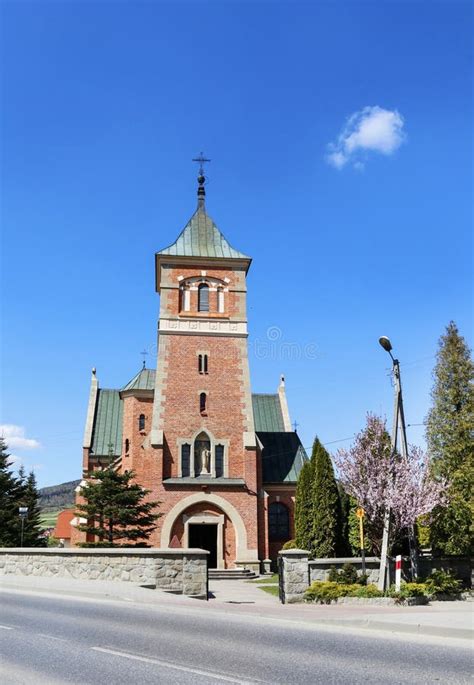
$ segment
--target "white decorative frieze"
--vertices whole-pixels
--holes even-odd
[[[170,333],[220,335],[247,336],[247,323],[242,321],[238,322],[228,321],[198,320],[183,320],[162,318],[159,322],[159,332],[162,334]]]

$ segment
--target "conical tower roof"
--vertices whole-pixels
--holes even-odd
[[[204,206],[199,206],[174,243],[156,254],[163,255],[190,257],[200,257],[245,259],[247,260],[251,258],[232,247],[213,220],[206,212]]]

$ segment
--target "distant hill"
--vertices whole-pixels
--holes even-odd
[[[75,493],[75,489],[81,481],[79,480],[75,480],[56,485],[42,488],[38,490],[39,498],[38,504],[42,512],[51,512],[74,506]]]

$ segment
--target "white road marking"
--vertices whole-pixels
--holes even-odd
[[[65,638],[63,638],[47,634],[39,633],[37,635],[48,639],[66,642],[69,641]]]
[[[240,685],[252,685],[255,683],[262,683],[265,681],[253,680],[245,680],[224,675],[221,675],[217,673],[176,664],[163,660],[155,658],[142,656],[116,650],[99,647],[91,647],[92,650],[143,662],[159,665],[168,668],[176,670],[204,676],[215,679]]]
[[[9,626],[1,625],[0,624],[0,629],[9,630],[13,630],[14,628]]]

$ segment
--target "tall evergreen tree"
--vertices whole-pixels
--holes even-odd
[[[23,547],[41,547],[46,546],[47,540],[42,534],[42,526],[40,516],[40,510],[38,504],[38,494],[36,478],[32,470],[26,478],[22,469],[21,476],[21,481],[18,506],[26,506],[28,510],[27,516],[24,522],[23,539]]]
[[[303,466],[300,472],[297,483],[295,497],[295,539],[297,547],[301,549],[309,550],[311,546],[313,525],[313,461],[306,461]]]
[[[338,515],[339,509],[339,495],[332,462],[329,454],[322,445],[317,437],[313,446],[313,453],[312,457],[314,473],[313,486],[313,525],[311,547],[310,549],[314,557],[328,557],[335,556],[338,548],[340,531],[340,523]]]
[[[4,439],[0,437],[0,546],[5,547],[15,547],[20,545],[20,540],[18,536],[18,504],[19,484],[18,480],[13,474],[11,467],[10,455]]]
[[[153,512],[160,502],[145,500],[150,491],[143,488],[133,481],[134,475],[133,471],[116,472],[111,466],[101,471],[95,471],[90,474],[88,482],[80,491],[84,502],[76,506],[78,517],[86,518],[87,523],[78,525],[78,529],[96,537],[97,541],[88,545],[98,545],[116,546],[122,542],[136,542],[142,540],[147,540],[152,532],[156,527],[156,520],[162,515]]]
[[[438,506],[433,512],[430,528],[430,540],[434,553],[457,555],[471,554],[473,546],[473,512],[472,493],[474,466],[474,366],[469,348],[454,322],[450,322],[445,333],[440,339],[436,365],[434,371],[434,385],[432,391],[433,404],[427,419],[427,441],[435,475],[447,479],[449,483],[448,490],[449,504],[445,507]]]

